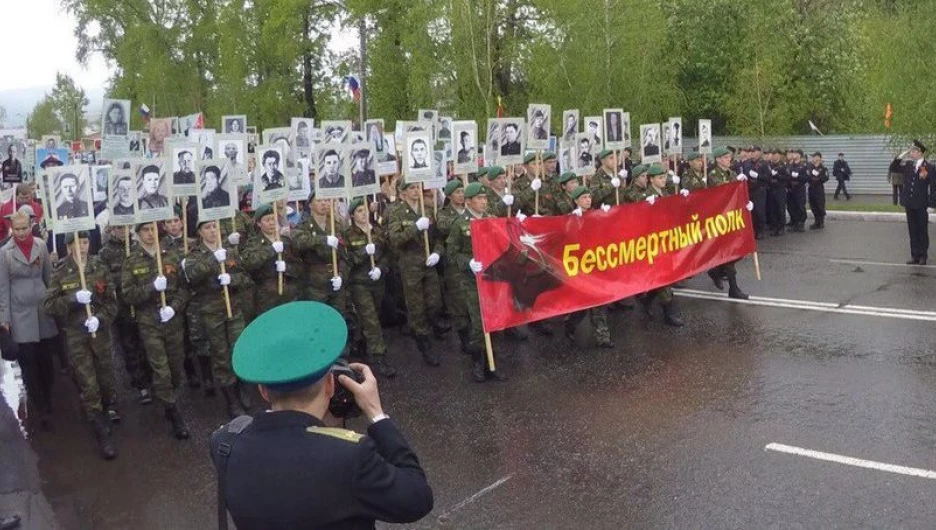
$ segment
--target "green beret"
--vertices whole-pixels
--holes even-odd
[[[599,152],[598,156],[598,160],[601,161],[602,160],[613,153],[613,151],[608,149],[604,149]]]
[[[640,165],[633,166],[631,171],[631,175],[633,176],[637,176],[646,173],[648,169],[648,166],[644,164],[638,164]]]
[[[182,207],[180,204],[176,204],[175,206],[174,204],[173,210],[175,217],[181,218],[182,216]]]
[[[488,168],[487,175],[489,179],[493,179],[502,174],[506,174],[506,170],[500,166],[492,166]]]
[[[263,204],[256,209],[254,213],[254,220],[257,222],[261,221],[264,216],[268,215],[273,214],[273,207],[269,204]]]
[[[560,184],[564,184],[573,179],[575,179],[579,177],[573,172],[565,172],[560,175],[559,180],[558,180]]]
[[[461,180],[456,178],[447,183],[443,190],[445,196],[448,197],[458,189],[464,186]]]
[[[348,212],[349,215],[353,215],[354,211],[359,207],[364,205],[365,203],[364,197],[357,197],[352,200],[349,205]]]
[[[479,179],[483,177],[487,178],[487,174],[489,170],[489,167],[485,166],[481,166],[483,167],[479,167],[476,173],[476,179]]]
[[[700,153],[696,152],[692,152],[686,156],[686,160],[688,161],[692,161],[697,159],[701,156]]]
[[[590,189],[585,186],[578,186],[571,192],[570,196],[573,200],[577,200],[581,196],[585,194],[590,194]]]
[[[464,195],[467,200],[478,195],[484,193],[484,187],[481,183],[474,182],[465,187]]]
[[[723,156],[731,154],[731,151],[726,148],[721,147],[723,148],[718,148],[714,149],[712,154],[714,158],[719,158]]]
[[[407,189],[410,185],[416,185],[419,184],[415,182],[411,183],[407,183],[405,179],[406,178],[401,177],[397,182],[397,186],[399,190],[403,190]]]
[[[551,151],[547,151],[543,153],[542,157],[542,161],[555,160],[557,157],[556,153],[555,153]]]
[[[666,170],[658,163],[654,163],[649,166],[648,173],[651,176],[656,176],[665,174]]]
[[[138,233],[143,227],[151,225],[151,223],[139,223],[134,226],[134,232],[136,232]]]
[[[249,383],[264,385],[275,391],[290,392],[312,385],[326,375],[346,344],[347,338],[347,327],[343,317],[334,309],[322,303],[304,301],[287,303],[265,312],[250,323],[241,334],[234,345],[232,356],[232,369],[239,378]]]
[[[523,162],[524,164],[528,164],[532,162],[536,159],[536,154],[534,153],[529,153],[524,156]]]
[[[65,242],[67,246],[73,243],[75,238],[75,232],[70,232],[65,235]],[[77,232],[79,238],[84,239],[89,239],[89,234],[86,230]]]

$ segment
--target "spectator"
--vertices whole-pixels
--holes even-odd
[[[29,183],[21,183],[16,186],[15,197],[12,199],[0,205],[0,239],[6,238],[9,234],[10,227],[9,218],[14,212],[19,210],[21,205],[27,205],[31,206],[35,217],[35,222],[41,222],[43,215],[43,208],[34,198],[34,191],[33,184]]]
[[[834,163],[833,168],[833,175],[836,179],[838,184],[834,194],[834,199],[838,201],[840,193],[844,193],[846,200],[850,200],[850,195],[846,187],[846,181],[850,180],[851,170],[848,163],[845,159],[843,153],[839,153],[837,159]]]

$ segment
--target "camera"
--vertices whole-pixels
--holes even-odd
[[[330,401],[329,406],[329,412],[337,418],[348,419],[360,416],[361,410],[357,405],[351,392],[338,381],[339,376],[343,375],[347,376],[359,384],[364,382],[364,376],[351,368],[345,359],[339,359],[333,363],[330,371],[334,378],[335,388],[335,392]]]

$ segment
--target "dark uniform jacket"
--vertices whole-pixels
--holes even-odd
[[[161,297],[154,287],[153,282],[160,273],[155,255],[150,255],[142,245],[137,245],[125,260],[121,270],[120,288],[126,302],[136,307],[135,315],[138,322],[146,318],[150,324],[161,324],[158,310],[162,307]],[[164,292],[167,305],[172,307],[177,315],[183,315],[191,297],[190,292],[181,277],[180,264],[181,258],[177,251],[161,248],[162,274],[167,280],[167,287]]]
[[[936,167],[927,161],[922,161],[918,170],[914,161],[903,162],[899,159],[895,159],[890,166],[890,172],[902,174],[904,183],[901,198],[901,202],[906,209],[921,209],[936,207]]]
[[[81,289],[80,276],[77,264],[71,256],[67,256],[54,265],[52,277],[47,288],[44,306],[48,314],[56,319],[60,329],[68,333],[88,333],[84,325],[87,318],[85,306],[75,300],[75,293]],[[98,318],[101,327],[111,324],[116,314],[117,304],[114,287],[108,267],[96,256],[88,256],[85,268],[86,289],[92,293],[91,308],[92,315]]]
[[[781,164],[775,164],[771,163],[769,166],[769,175],[767,180],[769,189],[785,189],[787,186],[787,180],[789,179],[789,175],[785,166]]]
[[[235,525],[239,530],[316,529],[374,529],[375,519],[393,523],[407,523],[416,521],[430,512],[433,506],[432,491],[415,455],[391,419],[385,419],[369,426],[366,436],[345,429],[328,428],[316,417],[297,411],[261,412],[234,440],[227,460],[224,496]],[[223,435],[220,430],[211,437],[211,453],[216,465],[220,464],[218,447]]]
[[[815,187],[820,188],[829,180],[828,169],[823,165],[815,166],[811,164],[807,165],[809,172],[808,176],[810,189]]]
[[[849,165],[846,161],[842,160],[836,160],[833,165],[833,176],[839,181],[846,181],[850,180],[851,170]]]

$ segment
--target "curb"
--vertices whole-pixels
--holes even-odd
[[[836,211],[828,210],[825,217],[830,220],[849,221],[895,222],[906,223],[906,216],[904,213],[892,212],[865,212],[843,211]],[[932,220],[935,216],[931,214],[930,217]]]

